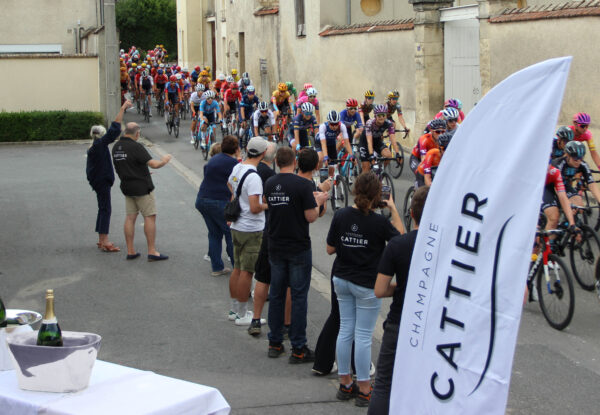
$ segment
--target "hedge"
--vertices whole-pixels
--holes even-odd
[[[104,124],[103,114],[96,112],[72,112],[64,110],[62,111],[42,111],[20,112],[0,112],[0,142],[50,141],[55,140],[65,140],[84,139],[89,138],[89,132],[92,125]]]

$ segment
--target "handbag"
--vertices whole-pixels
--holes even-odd
[[[224,216],[226,221],[231,222],[236,222],[241,215],[242,210],[240,205],[239,198],[241,194],[243,184],[247,176],[251,173],[258,173],[254,170],[248,170],[242,177],[241,181],[237,187],[235,197],[225,205],[224,212]]]

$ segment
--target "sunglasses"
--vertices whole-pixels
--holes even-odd
[[[445,132],[447,130],[435,130],[432,132],[438,133],[436,134],[441,134]]]
[[[303,112],[303,115],[306,116],[312,116],[312,112]]]
[[[584,129],[590,126],[587,124],[579,124],[580,129],[581,128],[585,128]]]
[[[455,118],[450,118],[452,119],[447,119],[447,122],[456,122],[459,120]]]
[[[329,126],[334,127],[336,127],[340,125],[340,122],[335,123],[329,122]]]
[[[269,111],[267,110],[260,110],[261,113],[266,113]]]
[[[373,100],[375,98],[373,97],[365,97],[365,99],[369,100]]]
[[[349,107],[346,109],[351,110],[357,110],[357,108],[355,107]]]
[[[569,155],[570,158],[574,161],[582,161],[583,159],[584,158],[580,158],[575,156]]]
[[[316,98],[316,95],[309,95],[308,98]]]

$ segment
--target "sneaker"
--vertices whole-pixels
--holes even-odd
[[[333,373],[337,372],[337,365],[335,361],[332,366],[332,369],[328,372],[318,370],[313,367],[311,370],[316,376],[325,376],[331,374],[329,373]]]
[[[373,377],[375,374],[376,369],[374,364],[373,363],[372,361],[370,364],[370,371],[369,373],[370,377]]]
[[[277,358],[286,352],[285,351],[283,344],[275,345],[271,345],[270,343],[268,351],[268,357],[271,358]]]
[[[219,271],[213,271],[211,272],[211,276],[219,276],[226,275],[231,273],[231,269],[227,268],[225,268]]]
[[[149,116],[149,117],[153,117],[152,113],[150,111]]]
[[[240,317],[238,316],[235,320],[235,324],[239,326],[245,326],[250,325],[253,319],[253,312],[251,311],[247,311],[245,316],[244,317]],[[264,319],[260,319],[260,323],[262,324],[266,324],[266,320]]]
[[[363,393],[359,390],[355,400],[355,406],[360,407],[368,407],[369,405],[373,387],[371,386],[370,390],[368,394]]]
[[[552,261],[548,261],[548,269],[553,270],[560,270],[560,266],[556,262]]]
[[[230,321],[234,321],[239,317],[236,312],[235,312],[231,310],[228,313],[228,320]]]
[[[205,261],[210,262],[211,260],[211,259],[208,254],[205,254],[203,258]]]
[[[190,143],[191,144],[193,145],[195,143],[195,139],[196,138],[192,137]]]
[[[261,334],[261,321],[258,319],[252,319],[252,320],[248,329],[248,333],[253,336],[257,336]]]
[[[357,396],[359,389],[357,384],[353,382],[349,387],[347,387],[341,383],[338,390],[336,394],[336,399],[345,401]]]
[[[291,356],[289,358],[289,364],[296,364],[314,362],[315,358],[314,352],[305,345],[299,349],[293,348]]]

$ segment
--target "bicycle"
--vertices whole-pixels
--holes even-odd
[[[595,265],[600,257],[600,238],[592,227],[581,221],[577,211],[574,216],[576,220],[576,225],[581,231],[581,239],[579,242],[573,237],[569,238],[568,242],[562,242],[559,246],[563,247],[567,243],[569,247],[569,256],[571,268],[574,276],[580,286],[585,290],[590,291],[594,290],[598,276]],[[592,211],[591,207],[572,206],[583,213],[584,222],[587,215]]]
[[[379,180],[382,185],[386,185],[390,187],[390,194],[395,202],[395,191],[392,178],[389,174],[385,171],[384,162],[394,160],[393,158],[381,157],[375,157],[375,163],[371,166],[371,170],[376,174]],[[387,209],[382,209],[381,212],[383,216],[389,219],[391,216],[391,212]]]
[[[190,111],[189,104],[189,96],[188,98],[184,98],[180,105],[180,114],[183,120],[184,119],[185,120],[187,116],[187,115]]]
[[[398,143],[399,152],[398,153],[400,156],[400,160],[395,158],[397,153],[391,144],[389,139],[389,135],[385,135],[384,139],[394,158],[388,165],[390,173],[393,178],[399,178],[401,175],[403,170],[405,157],[404,156],[404,150],[402,146]],[[404,129],[402,130],[396,130],[396,132],[404,132],[402,139],[406,139],[409,133],[409,130]],[[387,136],[387,141],[385,140]]]
[[[290,112],[284,113],[279,112],[276,122],[277,129],[277,133],[278,141],[282,143],[285,139],[287,134],[288,134]]]
[[[243,154],[245,154],[246,148],[247,145],[249,141],[253,136],[252,119],[245,121],[246,126],[245,128],[241,127],[240,127],[238,136],[240,149],[241,149]]]
[[[563,229],[556,230],[540,230],[536,232],[536,240],[534,250],[538,252],[533,254],[527,279],[527,287],[529,291],[529,302],[538,300],[542,312],[550,326],[561,331],[569,325],[573,316],[575,304],[574,288],[572,278],[565,264],[560,257],[550,249],[549,236],[553,234],[557,235],[559,239],[564,237],[568,232]]]
[[[161,92],[160,90],[159,95],[157,102],[157,108],[158,112],[161,117],[164,116],[165,111],[164,98],[164,94],[162,90]]]
[[[412,229],[412,218],[410,214],[410,208],[415,190],[414,184],[408,188],[404,198],[403,205],[403,213],[402,217],[407,232],[410,232]]]
[[[179,119],[176,115],[176,112],[173,105],[171,103],[170,108],[168,113],[166,116],[166,124],[169,136],[173,132],[176,139],[178,137],[179,133]]]
[[[340,162],[340,173],[345,179],[350,189],[360,173],[359,168],[360,163],[359,163],[356,155],[354,153],[354,161],[349,160],[346,154],[345,149],[342,148],[338,153],[337,157]]]
[[[144,96],[143,102],[142,113],[146,122],[150,123],[150,113],[149,100],[149,96]]]
[[[209,152],[211,147],[216,141],[214,131],[215,126],[218,122],[212,122],[207,124],[207,129],[204,133],[198,126],[200,133],[200,140],[197,139],[194,145],[196,148],[196,143],[202,142],[200,143],[204,144],[200,146],[201,148],[204,160],[207,160]]]
[[[349,186],[344,175],[340,174],[338,164],[343,162],[347,163],[350,161],[340,158],[336,159],[330,159],[331,162],[337,162],[334,166],[333,164],[334,172],[332,176],[332,186],[330,192],[330,198],[332,209],[335,211],[343,207],[347,207],[349,199],[350,193]]]

